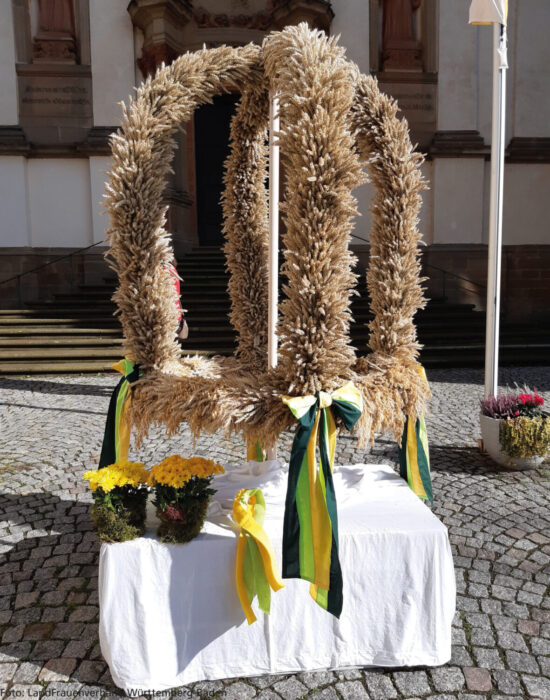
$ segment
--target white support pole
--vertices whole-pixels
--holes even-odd
[[[277,331],[278,301],[278,284],[279,266],[278,262],[279,248],[279,146],[276,137],[280,127],[279,114],[279,101],[275,95],[270,95],[269,129],[269,238],[268,261],[268,369],[275,368],[278,360],[277,355],[278,348]],[[275,447],[268,450],[267,459],[272,460],[277,458],[277,451]]]
[[[502,242],[503,200],[505,131],[506,81],[507,59],[506,61],[507,39],[506,25],[495,22],[493,26],[494,37],[493,56],[493,104],[491,158],[490,220],[489,229],[487,300],[485,370],[485,397],[492,395],[496,396],[498,391],[500,297]]]
[[[278,308],[278,265],[279,243],[279,146],[275,139],[275,135],[279,130],[278,99],[275,95],[270,98],[269,132],[269,240],[268,263],[268,369],[276,368],[277,362],[277,350],[278,346],[276,329]]]

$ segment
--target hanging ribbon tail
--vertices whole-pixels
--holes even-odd
[[[251,440],[247,440],[247,448],[246,457],[248,461],[264,462],[266,459],[266,452],[262,442],[259,438],[255,441]]]
[[[424,418],[421,414],[418,418],[407,417],[405,424],[399,449],[400,476],[405,480],[416,495],[425,500],[433,502],[433,496],[430,469],[428,440]]]
[[[127,419],[131,400],[131,384],[137,381],[140,375],[139,366],[130,360],[124,359],[113,365],[113,369],[120,372],[123,376],[113,391],[109,404],[99,465],[99,469],[121,461],[127,461],[128,457],[131,428]]]
[[[418,417],[412,414],[406,418],[402,436],[398,451],[401,477],[405,480],[416,495],[425,500],[433,502],[433,497],[430,468],[428,439],[424,417],[421,413]],[[423,380],[428,383],[424,367],[419,364],[416,370]]]
[[[241,529],[237,545],[236,570],[236,583],[238,596],[249,625],[256,621],[256,616],[252,608],[252,602],[257,596],[259,608],[268,615],[270,611],[271,589],[275,592],[284,587],[284,583],[278,573],[275,561],[275,555],[269,539],[263,528],[265,513],[265,500],[260,489],[240,490],[234,501],[233,508],[233,517],[236,523]]]
[[[332,476],[337,432],[335,417],[340,418],[346,429],[351,429],[360,417],[363,407],[361,394],[350,381],[332,394],[320,391],[317,396],[283,397],[284,401],[298,421],[291,452],[283,531],[283,578],[301,578],[310,582],[310,594],[319,605],[338,618],[341,614],[343,602],[343,583],[338,551],[338,524],[336,498]],[[316,447],[318,443],[320,452],[320,467],[316,460]]]

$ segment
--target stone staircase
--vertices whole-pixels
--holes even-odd
[[[0,311],[0,373],[9,374],[103,372],[121,357],[121,328],[113,314],[114,306],[110,299],[116,282],[112,277],[103,284],[82,286],[72,294],[57,294],[53,301],[35,303],[23,309]],[[182,279],[182,301],[190,331],[188,340],[181,342],[186,354],[231,354],[235,346],[235,337],[228,318],[230,308],[224,255],[218,248],[199,248],[188,254],[178,267]],[[424,366],[482,366],[484,361],[485,316],[467,304],[454,304],[434,299],[417,317],[419,338],[424,347],[421,358]],[[501,334],[501,362],[505,364],[547,364],[550,357],[550,329],[516,326],[503,326]],[[353,344],[363,353],[368,341],[368,329],[366,325],[371,318],[363,274],[358,286],[359,296],[353,296],[352,307],[354,319],[351,330]]]

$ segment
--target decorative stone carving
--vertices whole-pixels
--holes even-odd
[[[145,77],[154,71],[162,62],[169,63],[185,50],[181,42],[181,30],[193,15],[192,4],[189,0],[131,0],[128,8],[133,24],[144,31],[144,43],[141,57],[138,60],[138,66]]]
[[[414,12],[420,8],[422,0],[384,0],[383,7],[382,67],[384,71],[422,71],[422,45],[414,29]]]
[[[33,62],[64,63],[77,63],[77,55],[75,19],[73,0],[39,0],[39,30],[33,41]]]
[[[144,77],[155,72],[156,68],[163,63],[168,65],[179,55],[178,51],[165,42],[161,44],[153,44],[143,47],[141,55],[137,60],[138,67]]]
[[[219,14],[212,14],[203,8],[199,8],[194,14],[194,19],[199,29],[226,27],[233,26],[241,28],[256,29],[265,31],[271,27],[272,21],[271,15],[267,12],[259,12],[252,15],[241,14],[237,15]]]
[[[304,21],[308,23],[310,27],[323,30],[328,33],[334,14],[329,0],[271,0],[271,8],[274,28],[282,28],[288,25],[294,25]]]

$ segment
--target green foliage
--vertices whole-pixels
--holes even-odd
[[[115,512],[126,507],[131,509],[146,501],[148,492],[147,490],[141,487],[136,487],[129,485],[118,486],[109,491],[105,491],[99,487],[93,493],[95,503],[104,505]]]
[[[509,456],[516,458],[526,458],[544,456],[550,451],[550,419],[546,417],[529,418],[524,416],[512,419],[502,420],[500,424],[500,442],[503,449]]]
[[[182,487],[178,488],[162,484],[155,484],[153,504],[163,512],[167,506],[172,506],[186,510],[190,509],[195,501],[208,498],[214,494],[215,490],[210,487],[214,476],[210,476],[206,478],[193,477]]]

